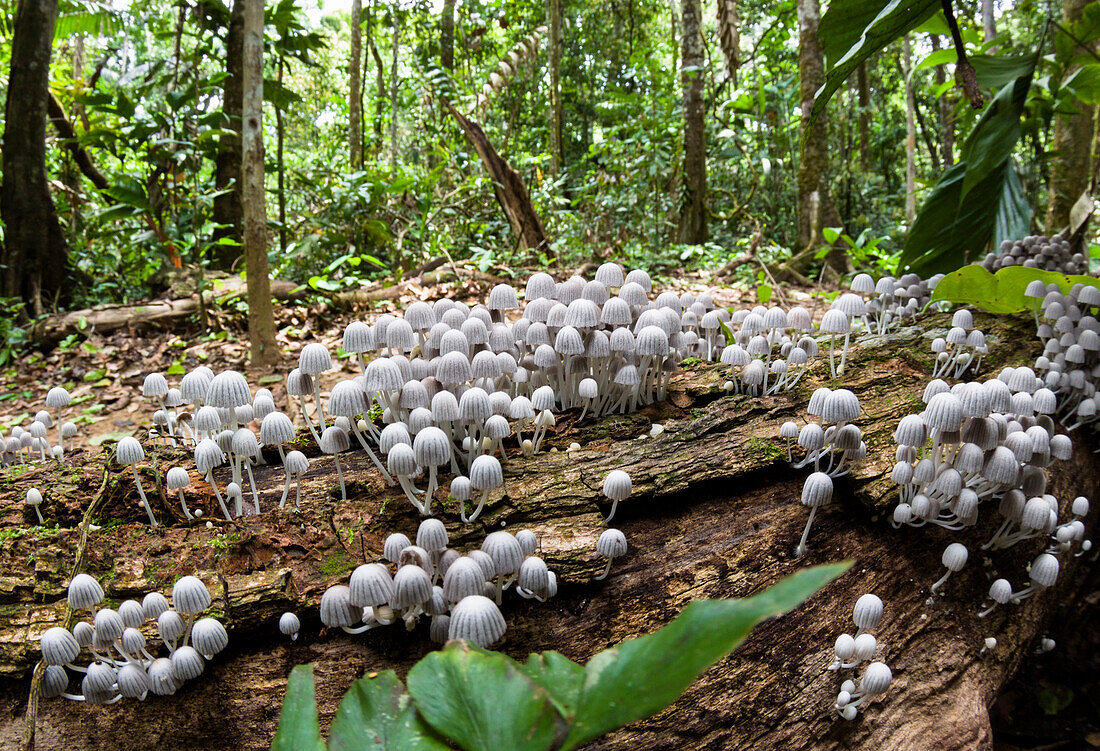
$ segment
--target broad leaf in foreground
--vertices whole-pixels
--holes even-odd
[[[293,668],[290,675],[277,733],[271,747],[272,751],[324,751],[326,747],[320,731],[315,700],[312,665],[300,665]]]
[[[417,713],[415,706],[392,670],[387,670],[372,678],[365,677],[355,681],[341,702],[331,727],[329,747],[332,751],[361,751],[366,748],[380,751],[443,751],[448,748],[423,721]]]

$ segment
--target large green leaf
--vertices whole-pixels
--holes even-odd
[[[1032,78],[1036,58],[1032,57],[1031,65],[1024,74],[1001,88],[984,112],[966,140],[960,152],[960,161],[966,163],[966,172],[962,187],[961,198],[965,199],[970,190],[982,182],[995,170],[1000,168],[1010,157],[1019,137],[1021,128],[1020,124]]]
[[[521,666],[521,670],[538,685],[546,690],[558,711],[565,717],[572,717],[575,713],[579,694],[585,680],[585,671],[583,667],[555,651],[548,651],[529,655],[528,660]]]
[[[360,751],[365,748],[380,751],[434,751],[448,748],[420,718],[413,703],[393,671],[389,669],[370,679],[365,677],[354,682],[342,700],[331,727],[329,745],[330,751]]]
[[[1010,160],[1002,187],[1001,199],[997,203],[991,244],[992,248],[998,248],[1003,241],[1019,239],[1028,234],[1032,213],[1031,207],[1017,170]]]
[[[567,722],[557,711],[549,693],[525,675],[516,663],[503,655],[481,649],[463,642],[454,642],[422,659],[408,674],[408,689],[419,711],[428,724],[467,751],[541,751],[549,748],[566,734]]]
[[[1005,267],[993,274],[980,265],[970,264],[949,274],[937,284],[932,297],[932,301],[946,301],[962,305],[971,305],[993,313],[1010,313],[1032,310],[1035,304],[1034,300],[1025,296],[1026,287],[1034,280],[1040,280],[1045,284],[1056,283],[1065,294],[1077,283],[1100,287],[1100,279],[1091,276],[1069,275],[1033,268],[1018,266]]]
[[[1031,75],[1035,68],[1036,60],[1034,55],[1017,56],[1003,55],[977,54],[967,56],[974,69],[977,81],[980,87],[984,89],[999,89],[1018,78]]]
[[[810,117],[815,118],[821,113],[834,92],[844,83],[860,63],[933,16],[942,6],[938,0],[833,0],[822,18],[819,31],[825,45],[825,32],[839,29],[839,42],[827,42],[826,55],[831,48],[835,57],[838,48],[853,38],[852,27],[866,19],[874,9],[878,9],[853,42],[840,57],[830,61],[825,83],[816,93]],[[853,19],[851,23],[841,16]]]
[[[1085,104],[1092,105],[1100,104],[1100,62],[1079,67],[1068,79],[1063,82],[1062,87],[1071,90],[1075,97]]]
[[[733,650],[760,620],[790,611],[823,586],[843,573],[852,564],[844,563],[817,567],[799,572],[754,597],[737,600],[698,601],[690,603],[672,623],[652,634],[631,640],[596,655],[585,668],[585,680],[577,704],[577,714],[563,749],[571,748],[631,722],[650,716],[672,703],[706,668]]]
[[[272,751],[325,751],[325,744],[320,733],[314,691],[312,665],[300,665],[293,668],[290,675],[277,733],[271,747]]]

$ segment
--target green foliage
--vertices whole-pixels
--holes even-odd
[[[1056,283],[1065,294],[1076,284],[1100,287],[1100,278],[1086,275],[1068,275],[1040,269],[1020,266],[1003,267],[994,274],[977,264],[970,264],[945,276],[936,287],[932,297],[932,301],[945,301],[963,305],[972,305],[992,313],[1009,313],[1033,310],[1039,302],[1024,295],[1029,282],[1040,280],[1045,284]]]
[[[828,244],[815,253],[815,258],[821,260],[831,251],[831,246],[839,241],[845,244],[848,257],[856,268],[872,268],[884,274],[893,275],[897,273],[898,253],[889,249],[891,237],[873,237],[870,228],[866,229],[855,238],[843,232],[843,228],[826,227],[822,231],[822,236]]]
[[[446,749],[444,738],[467,751],[535,751],[573,748],[624,725],[652,715],[672,703],[708,667],[734,649],[761,620],[787,612],[850,567],[845,563],[802,570],[750,599],[691,602],[667,627],[595,655],[584,667],[555,652],[533,653],[523,665],[501,654],[455,641],[427,656],[409,671],[407,695],[392,671],[356,681],[343,700],[330,732],[330,749],[376,748],[380,751],[417,748]],[[307,667],[293,670],[273,750],[323,748],[317,729],[317,715]]]

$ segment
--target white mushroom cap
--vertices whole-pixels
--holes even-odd
[[[164,397],[168,392],[169,388],[165,377],[159,373],[148,373],[144,379],[142,387],[142,395],[146,397]]]
[[[349,601],[350,591],[348,587],[343,585],[335,585],[324,592],[320,605],[320,616],[323,624],[330,628],[355,626],[362,620],[362,608],[354,606]]]
[[[487,554],[493,561],[495,576],[511,575],[518,572],[524,559],[522,547],[513,535],[506,531],[498,530],[487,535],[481,547],[481,551]]]
[[[40,505],[43,499],[40,491],[36,488],[31,487],[27,490],[25,498],[25,505],[35,506]]]
[[[472,557],[464,556],[453,562],[445,573],[443,580],[443,590],[445,601],[454,604],[471,595],[481,594],[486,580],[485,572],[479,564]]]
[[[81,683],[81,690],[86,702],[96,704],[106,703],[116,695],[115,686],[117,678],[115,669],[101,662],[97,661],[89,665]]]
[[[118,613],[126,627],[131,628],[140,628],[146,620],[146,616],[142,605],[135,600],[130,599],[122,602],[119,606]]]
[[[177,641],[183,634],[186,628],[185,624],[179,613],[174,610],[165,610],[157,617],[157,624],[158,632],[162,639],[170,643]]]
[[[433,591],[430,574],[419,566],[407,565],[399,568],[393,580],[394,593],[390,603],[395,609],[406,610],[425,603],[431,598]]]
[[[878,695],[883,693],[888,689],[892,679],[892,673],[887,665],[881,662],[873,662],[865,670],[860,682],[860,690],[870,695]]]
[[[447,548],[449,540],[445,526],[439,519],[429,519],[422,521],[419,526],[416,537],[416,545],[432,553],[441,552]]]
[[[968,551],[966,547],[960,543],[951,543],[945,549],[941,557],[942,564],[953,572],[958,572],[964,567],[968,559]]]
[[[864,661],[872,658],[877,647],[877,641],[873,635],[865,633],[854,638],[854,658],[858,661]]]
[[[606,477],[603,484],[603,494],[611,500],[621,501],[629,497],[632,491],[632,484],[631,479],[627,473],[621,470],[612,470]]]
[[[305,473],[309,467],[309,460],[301,451],[291,451],[286,454],[285,468],[288,473],[292,475],[300,475]]]
[[[208,608],[211,603],[211,595],[201,580],[194,576],[189,575],[180,578],[174,585],[172,591],[172,601],[176,611],[186,615],[192,615],[200,613]]]
[[[325,429],[320,438],[320,447],[324,453],[332,455],[348,450],[350,443],[348,435],[344,430],[339,427],[332,425]]]
[[[534,554],[538,547],[538,540],[536,535],[532,530],[524,529],[515,533],[516,540],[520,545],[525,555],[529,556]]]
[[[1042,553],[1031,563],[1030,578],[1034,585],[1046,588],[1054,585],[1059,574],[1060,566],[1058,559],[1050,554]]]
[[[502,469],[499,461],[495,456],[481,455],[475,458],[470,468],[470,477],[471,487],[476,490],[482,490],[498,488],[503,485]]]
[[[151,692],[157,695],[166,696],[174,694],[179,685],[174,673],[171,660],[167,658],[158,658],[151,663],[147,670]]]
[[[281,633],[294,639],[296,639],[301,627],[300,620],[296,614],[292,612],[284,612],[279,619],[279,629]]]
[[[147,673],[138,663],[128,663],[119,669],[116,677],[118,690],[123,697],[134,699],[142,699],[152,687]]]
[[[271,411],[262,418],[260,429],[260,439],[265,445],[272,446],[282,445],[293,440],[295,436],[295,429],[292,421],[286,414],[276,411]]]
[[[853,620],[858,629],[865,630],[874,630],[880,623],[883,612],[883,601],[875,595],[868,593],[858,598],[853,611]]]
[[[46,699],[57,698],[67,691],[69,680],[68,674],[64,667],[53,665],[47,665],[44,674],[44,678],[41,690],[41,697]]]
[[[145,460],[145,453],[141,445],[135,438],[127,436],[122,438],[116,446],[115,454],[115,458],[117,462],[123,465],[132,465]]]
[[[170,468],[167,474],[166,482],[168,490],[178,490],[190,486],[191,482],[190,477],[186,469],[177,466]]]
[[[603,531],[597,541],[597,552],[607,557],[612,558],[623,556],[627,551],[627,541],[625,535],[618,529],[610,528]]]
[[[191,643],[199,653],[209,658],[223,650],[228,645],[228,635],[225,628],[217,619],[208,617],[197,620],[191,629]]]
[[[826,505],[832,502],[833,488],[833,481],[827,474],[820,472],[813,472],[805,481],[802,493],[801,501],[805,506],[816,507]]]
[[[68,391],[62,387],[53,387],[48,392],[45,399],[46,406],[51,409],[59,409],[68,405],[71,401],[71,397]]]
[[[216,375],[210,382],[204,399],[205,403],[214,407],[226,409],[233,409],[239,406],[251,405],[252,398],[247,381],[244,376],[234,370],[226,370]]]
[[[350,579],[348,601],[353,605],[361,607],[373,607],[386,604],[392,600],[394,593],[394,583],[389,571],[384,565],[375,563],[358,566],[353,572]]]
[[[68,606],[74,610],[90,610],[104,600],[104,594],[103,589],[95,579],[86,574],[77,574],[71,581],[68,587]]]
[[[412,544],[408,537],[401,533],[393,533],[388,536],[384,542],[383,551],[383,557],[387,560],[393,563],[397,563],[401,553],[404,549]]]
[[[462,599],[454,608],[451,615],[448,632],[449,638],[455,640],[465,640],[483,648],[488,648],[502,637],[506,630],[506,624],[499,609],[494,601],[481,595],[472,595]]]
[[[203,658],[196,649],[190,646],[182,646],[175,649],[170,656],[173,675],[179,683],[196,678],[203,673],[205,664]]]
[[[80,654],[80,646],[74,636],[67,629],[60,627],[52,627],[44,632],[40,640],[40,648],[46,664],[52,666],[61,666],[73,661]]]

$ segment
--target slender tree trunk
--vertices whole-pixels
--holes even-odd
[[[219,137],[215,166],[215,188],[222,193],[214,198],[213,213],[214,221],[221,226],[214,233],[215,239],[232,238],[238,245],[214,245],[210,252],[214,254],[210,261],[217,267],[230,268],[240,255],[240,245],[243,241],[243,220],[241,166],[242,162],[241,125],[244,6],[245,0],[234,0],[226,36],[226,74],[222,94],[222,109],[226,120],[224,128],[232,134]]]
[[[994,0],[981,0],[981,12],[984,42],[991,42],[997,35],[994,13]]]
[[[955,138],[954,125],[954,120],[951,103],[948,97],[948,91],[938,99],[938,108],[940,127],[941,158],[945,169],[954,165],[954,142]],[[946,73],[943,64],[934,68],[934,79],[937,87],[946,82]],[[939,35],[932,34],[930,38],[932,49],[935,51],[940,49]]]
[[[449,72],[453,72],[454,64],[454,40],[455,18],[455,0],[444,0],[441,15],[440,52],[441,66]]]
[[[825,112],[811,122],[809,118],[815,93],[824,82],[824,53],[818,31],[820,19],[819,0],[798,0],[800,94],[802,145],[797,178],[798,212],[798,226],[797,245],[800,252],[807,251],[823,244],[822,229],[828,221],[837,221],[836,211],[829,193],[826,175],[828,164],[828,132]],[[834,249],[827,257],[828,265],[839,271],[846,270],[846,259],[842,250]]]
[[[392,46],[392,60],[390,80],[390,97],[391,109],[390,134],[391,166],[396,168],[399,148],[398,139],[398,65],[400,42],[400,15],[398,6],[395,4],[391,11],[393,33]]]
[[[698,244],[707,241],[707,214],[704,79],[706,61],[701,31],[702,13],[700,0],[682,0],[681,82],[683,91],[684,143],[683,179],[679,238],[681,243]]]
[[[906,188],[905,211],[907,224],[911,226],[916,214],[915,180],[916,176],[916,130],[914,93],[910,77],[912,62],[911,46],[909,36],[905,35],[903,39],[903,71],[906,81],[905,91],[906,95]]]
[[[740,27],[741,23],[738,12],[737,0],[717,0],[717,19],[719,34],[719,40],[722,48],[724,65],[723,82],[729,82],[732,86],[736,86],[738,69],[740,64]]]
[[[248,316],[251,360],[254,367],[266,367],[275,364],[279,354],[274,337],[275,329],[272,307],[267,249],[267,236],[264,176],[263,111],[263,50],[264,0],[236,0],[244,5],[242,128],[244,243],[247,283]]]
[[[351,11],[349,82],[349,151],[351,170],[358,170],[362,164],[361,57],[361,0],[352,0]]]
[[[556,176],[562,168],[564,159],[562,139],[563,135],[562,127],[563,113],[561,98],[560,71],[562,46],[562,23],[561,0],[549,0],[548,49],[550,85],[550,174]]]
[[[669,0],[670,6],[670,35],[672,55],[672,71],[678,70],[679,32],[680,0]]]
[[[11,43],[11,62],[5,104],[5,128],[3,136],[3,175],[0,190],[0,213],[6,228],[5,244],[0,249],[0,295],[22,299],[27,305],[27,311],[36,315],[43,313],[49,305],[67,298],[68,257],[66,246],[47,182],[45,141],[51,48],[58,11],[57,0],[21,0],[17,6]]]
[[[367,41],[370,52],[375,62],[376,72],[376,82],[375,109],[373,121],[373,144],[372,152],[376,155],[381,151],[384,116],[384,104],[386,99],[385,80],[385,67],[373,35],[373,14],[374,2],[371,0],[367,7]]]
[[[286,206],[285,183],[285,167],[284,152],[285,130],[282,108],[275,106],[277,145],[277,178],[279,225],[279,235],[280,253],[285,255],[287,248]],[[278,62],[278,81],[281,87],[283,83],[285,63],[284,59],[280,56]]]
[[[866,173],[870,171],[871,165],[871,108],[870,91],[867,62],[863,61],[857,68],[857,81],[859,116],[859,138],[860,168],[862,172]]]
[[[1058,232],[1069,224],[1070,211],[1077,199],[1088,189],[1091,174],[1090,151],[1093,129],[1093,108],[1074,102],[1075,111],[1070,114],[1060,114],[1056,116],[1052,146],[1053,157],[1050,163],[1049,195],[1046,222],[1048,233]],[[1064,0],[1063,11],[1064,20],[1067,24],[1079,20],[1090,0]],[[1067,69],[1066,76],[1073,75],[1079,68],[1074,66]]]

